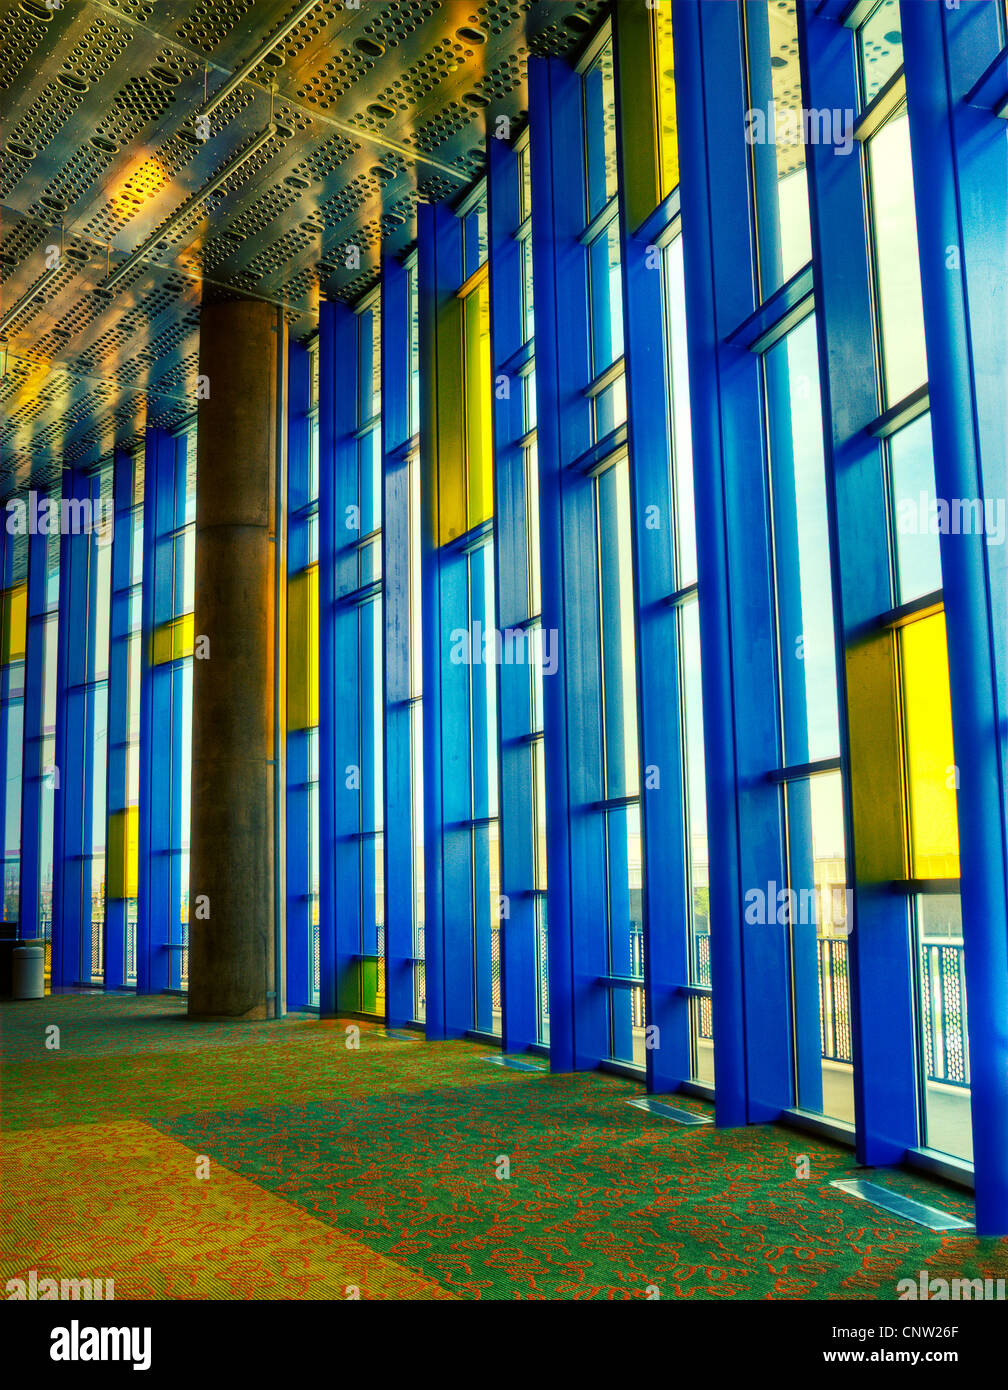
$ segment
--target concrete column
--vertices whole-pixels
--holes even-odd
[[[195,580],[195,634],[209,641],[209,658],[194,660],[189,967],[189,1017],[266,1018],[277,1012],[274,793],[276,742],[277,563],[276,514],[280,395],[279,356],[284,350],[284,324],[279,311],[264,302],[243,301],[205,304],[201,316],[199,372],[209,381],[209,396],[199,405]],[[208,916],[200,917],[200,898],[208,899]]]

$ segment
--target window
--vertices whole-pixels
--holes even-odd
[[[154,591],[151,600],[153,620],[151,689],[153,778],[163,789],[151,836],[151,897],[154,920],[166,921],[170,988],[186,988],[188,979],[189,873],[193,663],[196,476],[196,429],[194,423],[175,438],[173,453],[156,450],[157,460],[145,483],[156,490],[153,507]]]
[[[318,339],[309,344],[304,421],[294,420],[288,458],[287,733],[288,929],[304,933],[307,950],[306,981],[300,982],[307,1004],[318,1007],[320,990],[319,933],[319,875],[320,871],[318,706],[319,590],[318,568],[319,406]]]
[[[901,25],[898,0],[881,0],[858,29],[858,55],[861,98],[863,107],[867,107],[902,67],[903,60]]]
[[[785,764],[802,764],[839,756],[839,729],[830,559],[815,319],[809,316],[763,357],[767,402],[780,681]]]
[[[532,273],[531,168],[529,139],[526,132],[515,148],[519,164],[517,223],[515,231],[521,254],[522,321],[526,347],[532,349],[522,375],[522,464],[524,480],[524,515],[522,519],[525,541],[527,586],[524,616],[531,644],[542,643],[539,532],[539,482],[536,422],[533,277]],[[536,1006],[537,1042],[549,1045],[549,978],[547,924],[546,806],[543,725],[543,666],[541,660],[529,666],[528,724],[533,852],[533,894],[535,929]]]
[[[369,1014],[385,1013],[384,768],[383,674],[384,634],[381,581],[382,469],[381,424],[381,333],[378,295],[365,300],[357,309],[358,374],[357,429],[358,484],[357,488],[358,526],[349,545],[357,553],[356,586],[338,596],[338,603],[351,609],[340,629],[342,641],[348,642],[344,659],[355,660],[357,675],[356,764],[343,772],[348,790],[357,792],[357,825],[350,837],[356,841],[356,884],[359,931],[357,947],[358,1008]],[[352,891],[349,881],[339,891]]]
[[[775,5],[746,0],[745,16],[749,109],[746,115],[746,138],[750,146],[755,200],[759,284],[764,301],[811,260],[811,242],[804,148],[806,120],[802,102],[795,0],[783,0]]]
[[[857,49],[862,103],[863,165],[867,187],[874,315],[878,351],[881,454],[888,510],[891,612],[880,615],[879,639],[888,654],[887,700],[894,703],[901,744],[892,781],[900,843],[894,844],[894,887],[902,887],[915,967],[921,1144],[964,1158],[972,1156],[963,936],[956,884],[959,876],[956,762],[953,741],[939,533],[957,502],[936,497],[931,421],[927,406],[928,367],[899,7],[894,0],[882,0],[858,26]],[[960,524],[969,524],[967,498]],[[886,412],[893,412],[894,426],[886,426]]]
[[[768,439],[769,483],[776,608],[782,768],[787,882],[784,900],[767,901],[764,922],[787,929],[791,969],[791,1019],[796,1098],[799,1108],[852,1123],[854,1116],[847,943],[846,855],[839,756],[839,720],[823,438],[815,316],[810,314],[766,352],[763,359]],[[810,764],[832,769],[810,777],[801,774]]]
[[[584,242],[587,252],[592,379],[585,392],[593,402],[594,439],[603,440],[626,420],[626,396],[623,363],[623,334],[621,261],[618,213],[615,114],[615,89],[611,40],[608,40],[582,77],[586,148],[586,198]]]
[[[882,404],[884,409],[898,403],[926,382],[927,370],[908,117],[905,108],[888,121],[866,144],[875,267],[876,313],[881,352]]]

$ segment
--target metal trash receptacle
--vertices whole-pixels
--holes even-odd
[[[44,997],[44,974],[45,952],[43,944],[23,943],[15,947],[12,953],[12,995],[14,999],[35,999]]]

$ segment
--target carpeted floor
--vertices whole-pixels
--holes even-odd
[[[94,994],[2,1006],[2,1102],[3,1220],[0,1278],[113,1278],[116,1298],[437,1299],[645,1298],[706,1299],[894,1299],[902,1277],[1006,1277],[1008,1242],[938,1234],[873,1209],[829,1186],[831,1179],[860,1173],[849,1150],[767,1125],[733,1131],[681,1126],[627,1104],[642,1088],[612,1076],[510,1070],[487,1062],[485,1044],[403,1042],[361,1023],[359,1048],[347,1048],[347,1022],[293,1017],[278,1023],[190,1024],[179,998]],[[971,1220],[969,1194],[892,1170],[885,1185]],[[704,1103],[677,1096],[678,1107],[704,1111]],[[795,1176],[800,1155],[808,1155],[810,1177]]]

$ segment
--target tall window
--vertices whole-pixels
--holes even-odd
[[[2,811],[4,852],[3,899],[3,921],[8,924],[17,923],[19,914],[25,665],[28,603],[28,537],[8,533],[3,536],[3,588],[0,594],[0,752],[5,772],[5,793]]]
[[[586,222],[582,239],[586,248],[589,268],[590,332],[592,380],[587,390],[593,403],[594,438],[602,440],[626,421],[621,264],[618,212],[618,182],[615,113],[615,91],[612,44],[610,39],[582,76],[586,141]]]
[[[56,766],[56,719],[58,608],[59,599],[60,533],[56,527],[43,539],[39,559],[33,559],[29,589],[29,629],[40,629],[40,669],[37,676],[36,697],[40,702],[40,709],[27,711],[24,757],[25,774],[22,801],[25,827],[34,825],[36,841],[28,852],[28,863],[22,865],[22,874],[34,873],[34,882],[21,882],[22,902],[38,916],[36,931],[39,939],[45,942],[47,974],[51,968],[55,803],[58,792],[58,774]],[[22,922],[22,932],[30,930],[28,920]]]
[[[939,538],[942,517],[963,500],[936,498],[927,386],[927,361],[899,9],[894,0],[880,0],[859,26],[857,38],[861,110],[855,133],[861,144],[868,203],[868,228],[876,334],[880,416],[873,429],[880,439],[889,522],[890,611],[879,616],[875,646],[884,654],[888,688],[880,694],[890,706],[895,699],[900,741],[897,786],[899,844],[893,845],[893,884],[904,894],[915,959],[922,1144],[967,1160],[972,1158],[964,946],[958,890],[957,772],[953,742]]]
[[[770,503],[774,568],[782,763],[776,775],[782,783],[786,837],[787,888],[765,907],[767,925],[783,925],[789,933],[791,961],[791,1004],[797,1103],[801,1108],[853,1123],[853,1077],[851,1061],[847,935],[851,924],[846,911],[846,857],[839,755],[839,724],[825,472],[815,318],[811,314],[769,349],[763,360],[768,435]]]
[[[147,478],[145,486],[157,488],[154,504],[154,534],[147,543],[154,545],[154,591],[152,597],[151,700],[156,776],[164,778],[152,800],[155,808],[151,840],[152,905],[157,932],[162,933],[169,953],[169,987],[186,988],[188,983],[189,874],[193,672],[196,480],[196,432],[195,423],[176,436],[173,453],[159,457],[156,479]]]
[[[356,549],[357,557],[357,585],[340,600],[356,611],[356,650],[359,687],[356,769],[347,771],[347,777],[358,776],[358,823],[356,833],[359,901],[360,1007],[364,1012],[382,1014],[385,1008],[384,941],[383,792],[383,636],[381,546],[382,501],[381,404],[381,343],[378,298],[373,296],[357,312],[358,367],[357,436],[358,480]]]
[[[419,342],[419,316],[416,259],[415,254],[408,266],[409,362],[409,431],[412,444],[408,463],[409,531],[409,688],[411,771],[411,817],[413,914],[413,1017],[418,1023],[426,1019],[424,857],[422,652],[420,567],[422,518],[420,488],[420,457],[418,444],[420,403]]]
[[[627,420],[623,351],[623,304],[618,209],[618,180],[613,52],[611,35],[581,71],[585,140],[585,203],[582,239],[586,251],[589,295],[589,333],[592,377],[584,391],[591,404],[594,441],[603,447],[612,436],[612,450],[591,465],[591,478],[599,663],[600,744],[597,765],[598,809],[602,815],[609,1006],[609,1043],[611,1059],[640,1066],[644,1063],[644,993],[642,856],[629,472],[629,459],[617,431]]]
[[[64,554],[67,558],[65,627],[61,638],[65,653],[62,697],[62,716],[66,750],[65,765],[59,769],[63,837],[55,852],[62,860],[62,913],[66,951],[58,976],[60,984],[103,982],[104,970],[107,730],[111,553],[107,534],[84,530],[64,537]],[[112,503],[112,464],[111,459],[90,475],[74,472],[66,474],[70,505],[109,510]]]
[[[464,582],[452,587],[458,603],[448,625],[453,641],[449,662],[465,667],[466,685],[468,786],[454,788],[455,812],[448,828],[449,838],[462,844],[470,866],[470,899],[473,952],[473,1021],[475,1030],[499,1036],[501,1029],[500,927],[501,921],[497,743],[496,609],[494,585],[492,400],[486,191],[481,184],[461,211],[463,280],[458,292],[462,332],[463,463],[465,482],[466,530],[452,564],[465,573]]]
[[[319,612],[318,556],[318,339],[309,346],[306,430],[301,449],[291,448],[288,477],[287,772],[289,926],[307,934],[307,1002],[316,1008],[319,1003],[319,866],[320,862],[318,753],[318,634]]]
[[[711,1005],[710,930],[706,795],[693,470],[682,237],[675,225],[662,252],[666,346],[666,372],[672,444],[673,554],[674,591],[668,597],[676,613],[681,697],[680,715],[684,764],[683,799],[687,846],[686,912],[689,931],[689,984],[705,992],[695,995],[691,1010],[691,1052],[694,1078],[710,1086],[714,1081],[712,1009]]]
[[[119,707],[110,708],[107,898],[106,912],[108,933],[121,933],[121,941],[109,942],[110,970],[112,960],[122,959],[121,981],[134,986],[137,980],[138,871],[140,752],[140,696],[143,553],[144,454],[141,448],[133,456],[119,455],[116,462],[116,529],[113,542],[110,654],[110,690]],[[121,982],[110,976],[109,985]]]
[[[521,378],[524,433],[523,444],[526,557],[527,571],[527,628],[531,639],[546,654],[541,621],[539,530],[539,474],[536,429],[536,416],[532,250],[531,170],[529,141],[527,133],[517,147],[520,169],[517,237],[520,249],[523,326],[529,353]],[[534,833],[533,894],[535,910],[535,948],[537,991],[537,1031],[540,1044],[549,1044],[549,983],[547,921],[547,877],[545,776],[543,721],[543,662],[530,663],[530,739],[532,810]]]

